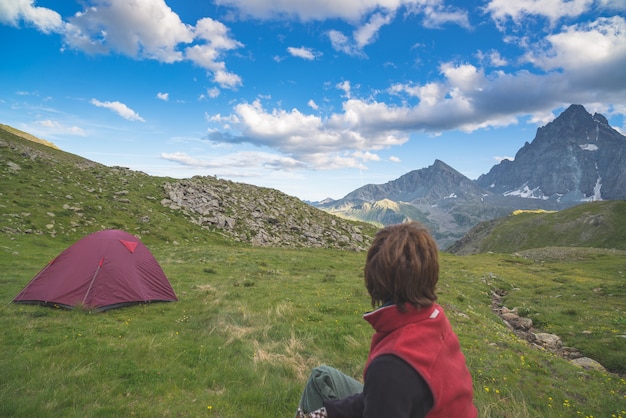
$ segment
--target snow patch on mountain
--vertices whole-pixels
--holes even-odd
[[[544,194],[539,187],[532,189],[531,190],[528,186],[526,182],[521,188],[509,191],[502,193],[506,196],[515,196],[525,198],[538,199],[545,200],[549,199]]]
[[[594,144],[590,144],[589,143],[580,145],[581,150],[590,151],[596,151],[598,150],[598,146]]]
[[[602,180],[600,176],[598,176],[596,183],[593,190],[594,192],[592,196],[582,199],[582,201],[598,201],[603,200],[601,195],[602,181],[601,183]]]

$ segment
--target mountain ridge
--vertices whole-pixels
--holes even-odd
[[[340,199],[315,204],[322,209],[348,218],[374,221],[383,224],[420,220],[430,227],[441,248],[447,248],[477,224],[507,215],[515,210],[560,210],[582,203],[597,200],[626,200],[626,138],[610,126],[607,119],[601,114],[590,115],[583,106],[573,104],[551,122],[537,129],[536,137],[517,151],[514,161],[504,160],[473,181],[438,159],[429,167],[412,171],[384,184],[362,186]],[[412,204],[413,209],[403,206],[394,213],[366,213],[365,206],[384,199]]]

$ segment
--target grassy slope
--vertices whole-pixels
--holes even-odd
[[[63,249],[59,241],[49,237],[18,236],[11,239],[0,235],[0,315],[3,325],[0,335],[0,369],[0,416],[182,416],[265,416],[268,411],[282,417],[292,413],[310,368],[325,362],[359,378],[372,332],[360,315],[370,309],[361,276],[364,253],[311,249],[293,250],[216,245],[152,246],[179,297],[179,302],[126,308],[100,314],[9,304],[10,300],[46,262]],[[443,254],[439,295],[460,338],[474,379],[476,401],[482,416],[503,417],[570,416],[623,416],[626,382],[617,375],[582,370],[549,353],[533,349],[513,335],[490,310],[490,295],[493,288],[509,291],[505,304],[525,309],[549,331],[561,335],[567,345],[577,345],[591,356],[595,346],[603,347],[599,355],[615,356],[615,363],[624,365],[624,297],[624,255],[605,254],[575,265],[563,260],[532,261],[524,258],[500,255],[455,256]],[[572,306],[572,298],[586,302]],[[586,338],[593,347],[581,345]],[[551,288],[559,288],[560,299]]]
[[[11,162],[20,166],[17,177],[5,158],[0,161],[0,220],[0,317],[3,325],[0,332],[0,416],[234,416],[292,416],[309,369],[323,362],[359,378],[372,332],[360,315],[370,309],[361,275],[365,254],[317,249],[294,250],[238,246],[214,233],[196,230],[182,215],[160,206],[157,196],[163,180],[124,170],[112,170],[54,150],[51,159],[43,158],[35,144],[23,157]],[[589,416],[625,416],[626,382],[618,375],[582,370],[549,353],[533,349],[513,335],[490,309],[492,289],[506,290],[505,305],[518,308],[546,330],[560,335],[566,343],[618,370],[626,363],[625,287],[626,259],[623,252],[569,249],[518,256],[490,254],[463,257],[443,254],[439,295],[459,336],[474,379],[476,403],[484,417]],[[179,302],[127,308],[98,314],[10,304],[11,300],[46,263],[77,238],[100,227],[119,227],[140,234],[162,264],[179,298]],[[41,181],[41,170],[46,170],[46,182]]]
[[[563,247],[583,247],[604,248],[626,250],[626,201],[599,201],[580,205],[557,212],[523,212],[492,222],[483,223],[470,232],[468,236],[475,236],[473,240],[469,240],[464,244],[466,248],[462,249],[473,248],[473,252],[511,252],[548,246]]]

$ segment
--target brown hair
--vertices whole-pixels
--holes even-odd
[[[423,307],[431,305],[437,298],[435,291],[439,273],[438,252],[436,243],[426,228],[418,222],[412,222],[388,226],[378,231],[368,252],[364,272],[366,287],[371,297],[372,308],[392,301],[400,311],[405,311],[405,304],[409,303],[416,307]]]

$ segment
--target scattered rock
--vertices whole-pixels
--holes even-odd
[[[606,372],[606,369],[598,362],[590,358],[586,357],[581,357],[574,359],[570,360],[570,364],[571,363],[577,366],[585,369],[596,370]]]
[[[562,347],[562,343],[560,338],[558,335],[547,333],[543,333],[530,333],[530,340],[543,347],[551,351],[556,351]]]

